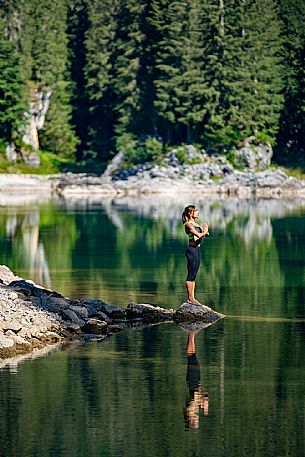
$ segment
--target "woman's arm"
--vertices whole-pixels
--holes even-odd
[[[188,232],[186,233],[191,233],[195,235],[197,238],[201,238],[203,237],[207,234],[208,230],[208,226],[205,222],[203,225],[203,231],[204,232],[200,233],[196,230],[192,224],[188,223],[184,226],[188,229]]]

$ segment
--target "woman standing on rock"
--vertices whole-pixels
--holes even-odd
[[[186,280],[186,286],[188,298],[188,303],[196,305],[202,305],[199,301],[195,299],[195,280],[200,264],[200,243],[202,238],[208,235],[208,224],[204,223],[202,228],[196,222],[199,216],[199,212],[194,205],[188,205],[184,210],[182,214],[182,221],[184,225],[185,232],[189,239],[189,245],[185,252],[187,260],[187,270],[188,272]]]

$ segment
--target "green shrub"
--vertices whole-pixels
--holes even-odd
[[[3,141],[0,140],[0,155],[4,157],[6,156],[6,152],[7,142]]]
[[[193,165],[197,164],[205,162],[204,161],[204,156],[202,156],[202,159],[198,154],[198,157],[194,157],[192,158],[188,157],[187,150],[186,151],[187,146],[186,145],[182,145],[175,148],[176,150],[176,156],[182,165],[183,164]],[[197,149],[196,150],[200,149],[200,146],[196,145],[193,146]]]
[[[176,156],[181,164],[182,164],[186,163],[187,159],[186,151],[184,146],[180,146],[176,148]]]
[[[146,139],[144,147],[148,158],[148,160],[152,160],[154,161],[159,160],[162,158],[163,152],[163,145],[160,141],[153,137],[151,137]]]
[[[130,133],[124,133],[117,138],[116,143],[116,147],[118,151],[122,151],[124,154],[125,161],[132,164],[142,163],[153,160],[155,161],[161,158],[163,150],[163,144],[156,139],[157,138],[150,137],[145,140],[140,140],[134,135]]]
[[[127,162],[128,161],[134,162],[138,154],[138,142],[136,138],[133,134],[129,133],[125,133],[116,138],[116,148],[118,152],[122,151]]]
[[[40,157],[41,161],[40,170],[43,170],[43,173],[49,174],[56,173],[60,171],[65,167],[68,167],[74,163],[70,159],[61,157],[55,154],[48,152],[40,152]]]
[[[267,134],[264,132],[258,132],[256,135],[257,143],[260,143],[265,145],[269,143],[272,145],[274,145],[275,141],[275,139],[271,137]]]

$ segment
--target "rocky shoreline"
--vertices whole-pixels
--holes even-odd
[[[234,171],[221,177],[211,177],[205,178],[205,173],[212,173],[206,167],[198,165],[183,165],[183,174],[177,173],[177,176],[171,175],[172,170],[161,167],[157,165],[152,167],[148,164],[139,165],[137,174],[131,174],[125,177],[108,177],[89,174],[75,174],[71,173],[50,175],[38,175],[0,174],[0,193],[33,193],[39,191],[41,195],[48,195],[53,194],[65,196],[76,195],[93,195],[112,196],[150,194],[165,194],[169,195],[198,193],[203,195],[236,196],[247,197],[256,196],[260,197],[305,196],[305,180],[300,180],[290,176],[280,169],[270,169],[258,172],[250,171]]]
[[[200,307],[184,303],[178,310],[166,309],[146,304],[130,303],[126,308],[110,305],[101,300],[90,298],[82,300],[69,299],[54,291],[43,288],[30,281],[17,277],[7,266],[0,266],[0,359],[4,359],[43,350],[75,341],[83,341],[93,339],[102,340],[123,329],[128,325],[153,325],[166,322],[188,325],[207,325],[225,316],[205,306]]]
[[[0,194],[4,192],[36,192],[66,196],[95,194],[109,196],[148,194],[170,194],[197,193],[205,195],[236,196],[248,197],[253,196],[269,197],[294,196],[305,196],[305,181],[287,175],[281,168],[271,168],[272,147],[261,146],[247,146],[235,152],[235,156],[229,161],[227,156],[223,154],[209,155],[204,150],[198,151],[192,144],[171,151],[158,162],[154,161],[133,165],[127,162],[123,153],[118,153],[109,164],[102,175],[79,173],[65,173],[50,175],[34,175],[0,174]]]

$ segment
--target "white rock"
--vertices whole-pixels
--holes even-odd
[[[7,348],[14,346],[14,341],[11,339],[5,336],[3,332],[0,332],[0,347]]]

